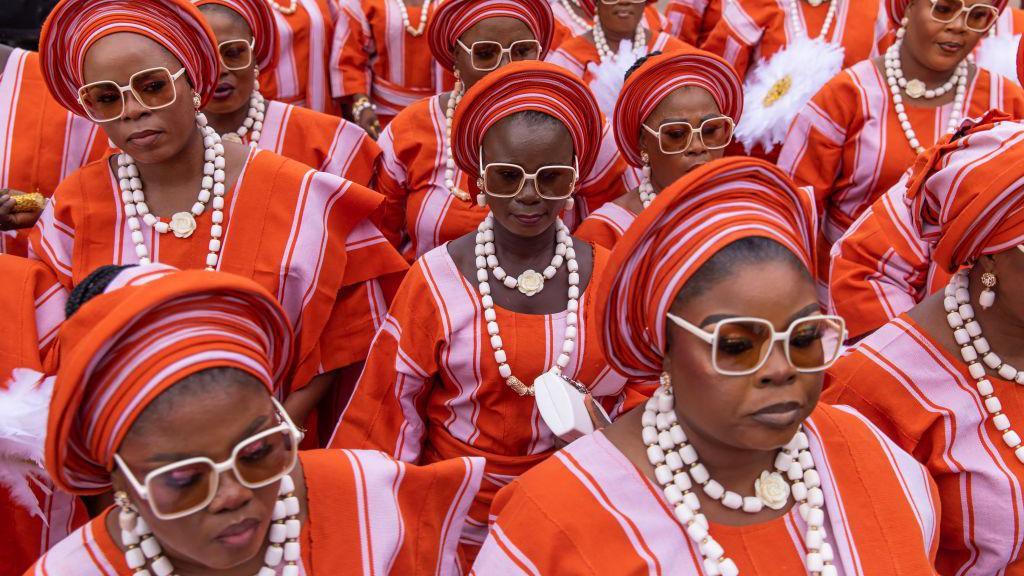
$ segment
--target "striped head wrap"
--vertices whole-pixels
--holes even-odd
[[[951,273],[985,255],[995,254],[1011,249],[1024,242],[1024,124],[1010,120],[1009,116],[997,111],[991,112],[975,123],[963,125],[957,137],[946,139],[918,158],[908,181],[906,197],[916,228],[922,232],[922,238],[932,246],[932,261]]]
[[[543,62],[528,61],[512,63],[488,75],[466,92],[453,120],[452,147],[455,162],[459,169],[469,174],[479,174],[479,152],[486,132],[500,120],[523,111],[537,111],[553,117],[561,122],[570,132],[579,166],[579,180],[584,181],[596,162],[602,141],[603,118],[592,93],[576,76],[559,66]]]
[[[596,13],[596,0],[580,0],[580,4],[583,9],[593,18]],[[657,0],[645,0],[647,5],[654,4]]]
[[[78,99],[78,90],[84,83],[83,71],[86,53],[97,40],[116,33],[127,32],[142,35],[158,43],[166,49],[182,64],[195,91],[200,95],[202,107],[208,102],[216,85],[219,74],[219,59],[215,37],[196,8],[187,0],[62,0],[51,13],[43,27],[40,39],[40,59],[42,71],[49,90],[56,100],[67,109],[82,116],[87,116]]]
[[[434,58],[441,66],[450,71],[454,71],[453,53],[457,48],[457,40],[468,30],[485,19],[503,17],[513,18],[521,21],[527,25],[541,45],[541,60],[546,55],[551,44],[555,28],[555,20],[548,0],[442,0],[441,5],[430,17],[427,32],[429,47]]]
[[[59,489],[76,494],[95,494],[109,488],[113,456],[136,419],[156,397],[186,377],[211,368],[224,367],[237,368],[255,377],[273,393],[289,375],[292,367],[292,331],[287,318],[271,294],[248,279],[228,274],[203,271],[178,271],[167,266],[151,265],[124,270],[107,288],[105,293],[85,303],[64,325],[60,336],[60,362],[50,407],[45,446],[47,470]]]
[[[913,0],[885,0],[885,6],[890,19],[894,26],[899,27],[908,7]],[[993,4],[1001,14],[1008,4],[1008,0],[997,0]]]
[[[694,86],[707,90],[715,101],[720,111],[738,124],[742,115],[743,103],[742,83],[733,68],[724,60],[716,55],[698,50],[683,50],[651,57],[630,75],[625,83],[617,101],[614,116],[614,134],[619,150],[629,163],[637,167],[642,166],[640,146],[640,136],[643,123],[667,96],[681,87]]]
[[[219,5],[230,9],[241,16],[250,28],[255,39],[253,58],[261,71],[270,71],[275,67],[278,57],[278,31],[272,8],[267,0],[193,0],[194,5],[198,8],[207,5]]]
[[[796,187],[780,169],[762,160],[742,157],[727,157],[707,164],[691,172],[660,193],[651,205],[643,211],[614,249],[611,259],[597,285],[596,307],[606,354],[612,368],[629,377],[655,381],[662,368],[666,344],[666,315],[681,289],[697,270],[719,251],[735,241],[748,237],[765,237],[780,243],[796,255],[813,275],[817,219],[814,200],[806,189]]]

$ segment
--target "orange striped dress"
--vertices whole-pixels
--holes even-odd
[[[218,269],[254,279],[278,298],[295,327],[300,345],[300,370],[294,381],[299,388],[317,373],[347,366],[363,359],[388,305],[381,282],[405,271],[405,262],[367,219],[383,200],[379,195],[363,187],[265,151],[251,151],[238,181],[225,195],[223,235]],[[107,264],[133,264],[138,261],[124,213],[117,181],[105,160],[92,163],[63,182],[31,235],[31,255],[43,261],[69,289],[98,267]],[[153,260],[187,270],[205,267],[212,219],[200,216],[195,232],[188,240],[158,234],[147,226],[142,231]]]
[[[456,544],[470,503],[480,484],[484,464],[478,459],[462,458],[422,467],[396,462],[375,451],[319,451],[299,453],[306,490],[306,518],[302,523],[300,575],[304,576],[357,575],[427,576],[456,574]],[[135,572],[128,567],[118,542],[111,536],[109,527],[115,527],[117,522],[107,518],[117,510],[112,507],[40,558],[24,576],[131,576]]]
[[[0,349],[0,388],[6,388],[14,370],[19,368],[46,373],[53,371],[53,359],[49,354],[55,342],[58,329],[64,319],[64,306],[69,294],[45,266],[22,257],[0,254],[0,275],[3,279],[4,293],[0,301],[0,342],[5,343]],[[0,542],[0,574],[19,574],[28,567],[42,554],[88,520],[87,512],[78,499],[65,493],[56,491],[47,482],[48,492],[37,486],[30,486],[44,519],[14,501],[8,489],[0,481]]]
[[[904,314],[869,336],[830,369],[831,383],[822,398],[831,403],[848,405],[860,411],[891,439],[925,465],[937,483],[942,505],[941,531],[936,566],[940,574],[975,575],[1024,574],[1024,525],[1024,465],[1015,457],[993,425],[964,362],[947,351]],[[1020,385],[993,376],[989,378],[1011,422],[1021,422],[1024,416]]]
[[[107,148],[106,135],[92,122],[69,113],[50,96],[42,76],[37,53],[14,49],[0,73],[0,189],[8,188],[24,192],[39,192],[49,198],[61,181],[81,166],[99,157]],[[12,232],[0,233],[0,252],[24,256],[27,251],[27,233]]]
[[[404,108],[422,99],[452,88],[455,79],[433,61],[426,34],[415,38],[406,31],[397,3],[405,0],[353,0],[342,3],[334,37],[331,78],[334,98],[343,98],[358,94],[368,94],[376,106],[378,118],[384,126]],[[407,10],[409,22],[414,27],[419,25],[422,8],[409,6]]]
[[[580,78],[589,85],[594,79],[594,68],[600,64],[600,57],[593,41],[588,36],[576,36],[564,42],[547,56],[546,61],[564,67]],[[647,40],[647,52],[659,51],[664,52],[672,51],[686,48],[686,44],[677,38],[665,32],[649,33]]]
[[[275,9],[274,14],[278,36],[279,57],[273,70],[262,70],[260,76],[261,93],[269,100],[275,100],[334,115],[340,115],[340,108],[332,98],[330,79],[331,54],[334,31],[334,23],[337,17],[337,0],[295,0],[297,9],[294,14],[286,15]],[[278,3],[287,7],[290,0],[284,0]]]
[[[607,202],[587,217],[576,230],[575,235],[581,239],[611,250],[636,219],[637,215],[630,210],[619,205],[614,202]]]
[[[669,0],[665,7],[664,16],[669,24],[666,31],[694,46],[700,46],[704,43],[712,28],[721,19],[721,0]]]
[[[684,576],[702,576],[701,555],[676,518],[665,496],[600,432],[578,440],[502,490],[494,500],[492,528],[471,573],[481,576],[638,574]],[[879,576],[931,574],[938,528],[937,492],[925,469],[854,412],[820,405],[805,425],[825,496],[825,523],[839,575]],[[806,574],[804,536],[806,527],[795,506],[787,515],[768,522],[742,527],[711,523],[710,532],[743,574],[763,576],[788,576]]]
[[[476,284],[465,279],[450,256],[447,245],[439,246],[418,260],[405,279],[372,348],[366,367],[332,440],[332,448],[375,448],[408,462],[434,462],[458,456],[483,456],[488,458],[483,486],[472,508],[463,538],[469,558],[484,540],[491,501],[498,489],[552,454],[556,440],[542,420],[532,397],[520,397],[499,377]],[[593,318],[592,294],[609,253],[596,248],[592,280],[581,296],[580,335],[565,374],[589,386],[613,415],[639,401],[623,378],[608,368]],[[517,313],[495,306],[509,365],[520,380],[529,383],[552,366],[563,344],[566,312],[544,315]]]
[[[382,168],[378,173],[378,190],[386,196],[385,206],[379,224],[382,231],[411,262],[438,246],[475,230],[488,212],[487,208],[479,207],[474,200],[464,201],[453,196],[445,185],[444,144],[445,112],[438,95],[420,101],[404,110],[384,129],[378,141],[382,151]],[[637,182],[619,154],[610,130],[606,125],[598,159],[590,174],[581,182],[574,212],[564,216],[567,225],[572,229],[593,210],[636,186]],[[475,177],[471,179],[456,168],[458,188],[476,194]]]

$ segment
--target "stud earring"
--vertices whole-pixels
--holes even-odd
[[[995,292],[991,289],[997,285],[997,279],[995,274],[988,272],[982,274],[981,281],[985,288],[979,296],[979,303],[982,309],[988,309],[993,306],[995,299]]]

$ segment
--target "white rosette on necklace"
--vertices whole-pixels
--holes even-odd
[[[844,48],[840,45],[827,42],[819,38],[813,39],[803,37],[796,39],[766,62],[762,62],[749,72],[744,87],[744,114],[735,131],[735,139],[741,143],[748,154],[759,145],[768,151],[783,142],[791,123],[799,112],[828,81],[841,71],[844,57]]]

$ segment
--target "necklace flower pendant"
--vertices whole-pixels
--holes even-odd
[[[780,510],[786,505],[789,499],[791,491],[790,485],[779,472],[774,472],[764,471],[754,484],[755,494],[766,506],[774,510]]]
[[[916,79],[912,79],[907,82],[905,90],[908,96],[916,99],[924,96],[927,89],[926,85],[920,80]]]
[[[517,277],[517,283],[518,290],[525,295],[530,297],[542,291],[544,287],[544,279],[543,275],[531,269],[525,271]]]
[[[191,236],[195,230],[197,226],[195,219],[191,213],[185,212],[178,212],[173,215],[169,224],[169,228],[177,238],[187,238]]]
[[[239,144],[243,143],[242,137],[237,134],[238,133],[232,132],[228,132],[222,136],[222,140],[227,142],[231,142]]]

